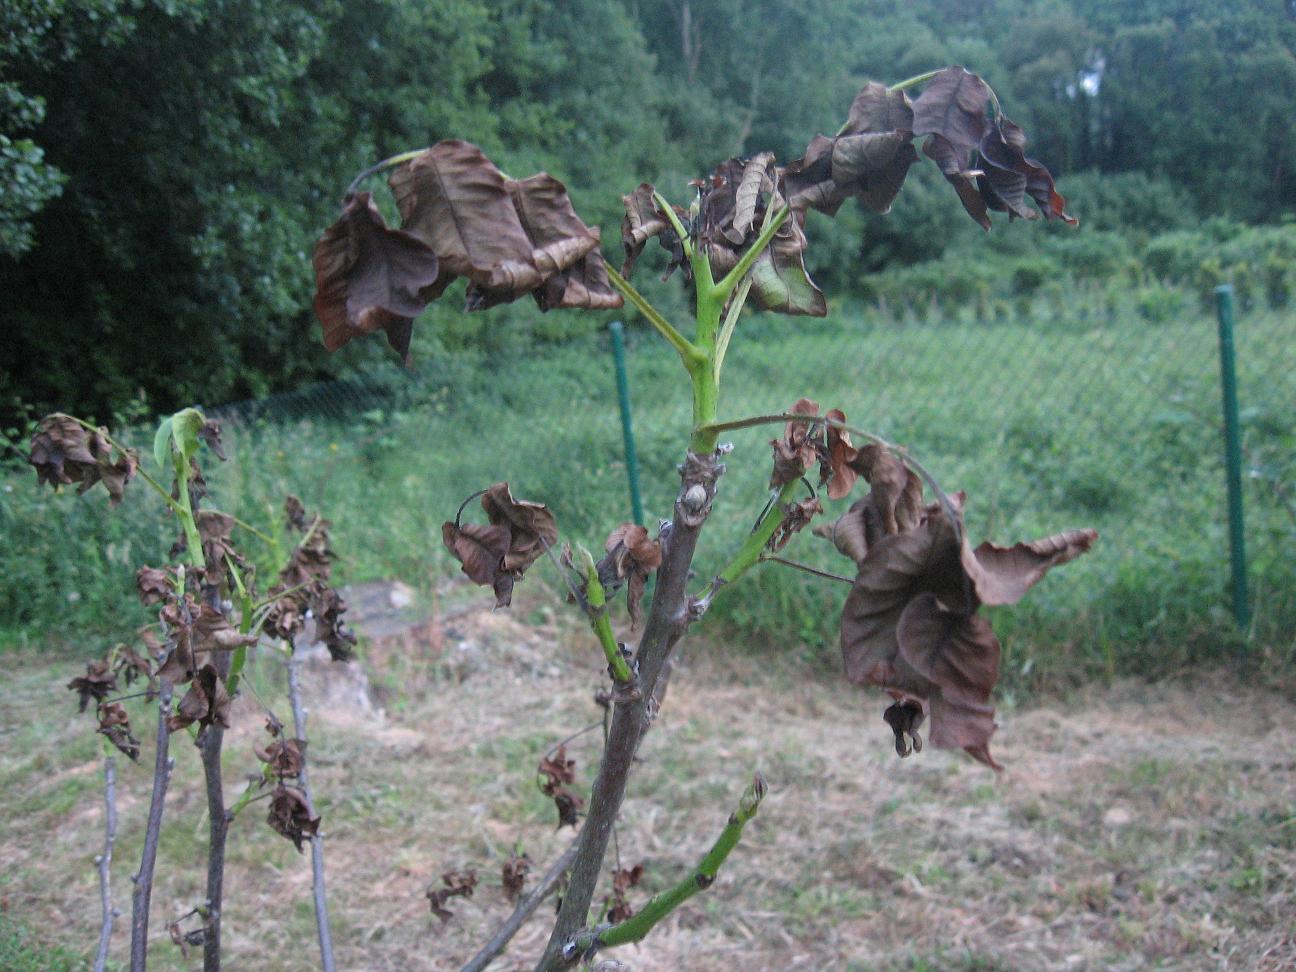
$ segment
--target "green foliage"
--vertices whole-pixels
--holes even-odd
[[[1016,690],[1125,673],[1152,675],[1231,654],[1237,644],[1226,610],[1227,560],[1216,427],[1218,403],[1213,322],[1188,291],[1157,284],[1181,299],[1181,314],[1151,328],[1128,288],[1045,284],[1035,296],[986,300],[987,316],[896,305],[883,312],[854,303],[804,334],[771,315],[746,315],[726,367],[725,416],[774,412],[789,404],[775,389],[789,387],[843,407],[852,421],[910,445],[947,487],[969,490],[969,526],[976,539],[1042,535],[1063,526],[1095,526],[1102,535],[1095,552],[1068,566],[1066,583],[1043,585],[1011,611],[993,617],[1005,646],[1005,681]],[[610,528],[630,517],[609,348],[604,337],[582,337],[538,357],[527,348],[448,351],[429,336],[417,374],[385,369],[366,383],[336,384],[264,403],[263,416],[225,424],[228,463],[205,465],[214,502],[266,533],[279,532],[282,495],[292,490],[334,518],[340,582],[396,577],[423,588],[458,572],[440,543],[440,527],[468,492],[507,477],[517,496],[542,498],[556,515],[563,537],[597,551]],[[31,470],[14,468],[0,494],[0,612],[3,644],[59,645],[73,632],[88,655],[144,623],[125,567],[162,558],[177,532],[151,495],[133,496],[110,515],[102,493],[78,497],[35,492]],[[1277,670],[1292,663],[1290,630],[1296,629],[1296,580],[1290,560],[1295,452],[1283,385],[1259,378],[1286,348],[1280,317],[1256,314],[1239,330],[1249,545],[1257,614],[1256,651],[1269,651]],[[741,643],[837,667],[836,619],[845,587],[767,563],[751,571],[744,596],[717,598],[710,627]],[[672,352],[654,337],[630,328],[630,374],[648,523],[671,515],[679,440],[689,429],[690,401]],[[701,578],[719,568],[744,539],[767,496],[768,428],[726,434],[737,446],[697,569]],[[785,553],[838,572],[845,562],[822,540],[802,535]],[[525,582],[561,586],[546,564],[538,564]],[[1104,409],[1070,408],[1063,438],[1059,408],[1098,398]],[[126,439],[146,449],[151,428]],[[271,558],[250,538],[241,548]]]
[[[78,972],[86,967],[86,958],[59,947],[47,947],[36,942],[29,929],[18,923],[0,910],[0,967],[8,972]]]
[[[247,397],[374,364],[386,352],[372,341],[327,359],[317,345],[305,256],[353,173],[395,151],[467,134],[507,171],[550,170],[569,185],[578,213],[603,228],[607,251],[620,216],[618,197],[644,179],[677,193],[721,156],[769,151],[794,159],[811,136],[832,127],[865,77],[895,80],[953,61],[983,72],[1033,138],[1029,150],[1060,174],[1084,226],[1077,234],[1048,229],[1048,255],[1086,279],[1125,271],[1149,238],[1194,228],[1197,208],[1242,219],[1273,219],[1296,206],[1290,105],[1296,101],[1296,24],[1259,0],[1235,4],[1004,0],[972,4],[820,4],[812,15],[786,0],[630,4],[622,0],[431,0],[425,3],[178,4],[167,0],[21,0],[0,11],[0,286],[10,298],[0,373],[23,401],[105,418],[141,398],[155,411]],[[977,235],[934,172],[916,170],[890,217],[866,216],[851,206],[833,223],[814,217],[810,270],[835,293],[895,294],[869,275],[940,258]],[[481,344],[495,354],[572,339],[606,322],[515,306],[506,323],[434,309],[419,330],[450,348]],[[1241,289],[1275,305],[1289,299],[1294,283],[1283,253],[1266,250],[1259,263],[1197,255],[1188,271],[1194,287],[1247,266]],[[988,266],[985,287],[960,270],[949,291],[987,302],[1037,289],[1039,270]],[[1030,256],[1042,233],[996,227],[993,248]]]

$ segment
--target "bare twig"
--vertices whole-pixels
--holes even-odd
[[[159,717],[155,765],[152,792],[139,870],[133,879],[135,886],[132,896],[132,924],[130,972],[145,972],[147,960],[149,909],[153,878],[166,794],[175,760],[169,757],[169,736],[168,719],[173,690],[171,684],[164,678],[159,680],[160,687],[158,699]]]
[[[310,836],[314,908],[323,972],[334,972],[335,966],[326,897],[324,853],[321,834],[315,833]],[[288,661],[288,693],[292,710],[295,737],[303,741],[307,740],[306,711],[302,705],[299,678],[299,662],[294,650]],[[308,812],[311,817],[315,816],[312,792],[308,777],[307,764],[304,757],[298,778],[306,803]]]
[[[206,914],[203,945],[203,972],[221,972],[221,933],[223,898],[223,879],[226,841],[230,819],[224,801],[221,762],[224,728],[214,722],[206,726],[196,741],[203,765],[209,820],[209,833]],[[220,679],[225,680],[229,673],[231,659],[228,652],[218,652],[210,659]],[[220,611],[219,585],[203,584],[203,602]]]
[[[853,586],[855,582],[852,578],[821,569],[776,555],[770,554],[761,556],[760,560],[777,563],[827,579],[838,581]]]
[[[104,785],[106,814],[103,852],[95,858],[99,876],[102,918],[100,937],[94,964],[94,972],[104,972],[116,912],[113,907],[111,898],[110,871],[117,824],[115,781],[115,756],[107,755],[104,761]]]
[[[533,890],[519,902],[514,911],[476,955],[464,966],[461,972],[481,972],[497,957],[501,954],[525,922],[547,896],[552,893],[575,859],[577,854],[579,839],[572,842],[564,852],[550,867]]]

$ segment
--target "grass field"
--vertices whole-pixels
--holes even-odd
[[[1228,660],[1243,644],[1228,613],[1228,567],[1214,320],[1187,300],[1171,320],[1154,319],[1103,289],[1071,289],[978,319],[976,311],[847,306],[825,321],[745,320],[727,362],[721,412],[727,418],[782,410],[802,394],[844,409],[851,420],[910,447],[947,489],[966,489],[970,533],[1004,542],[1084,525],[1101,531],[1098,547],[994,620],[1006,647],[1006,685],[1015,692],[1118,676],[1173,673],[1194,662]],[[294,491],[335,521],[343,579],[399,578],[424,590],[455,569],[440,543],[440,527],[467,494],[499,479],[555,509],[564,537],[594,546],[629,514],[610,352],[601,335],[541,349],[495,336],[493,353],[441,353],[425,342],[414,375],[395,373],[261,403],[252,422],[226,421],[233,461],[209,472],[214,502],[273,532],[283,494]],[[134,566],[159,560],[173,539],[153,497],[137,495],[113,516],[99,494],[78,498],[36,492],[30,470],[6,475],[0,499],[0,628],[5,645],[76,645],[91,651],[145,618],[130,596]],[[1289,404],[1296,399],[1296,374],[1282,363],[1296,336],[1290,312],[1242,311],[1238,341],[1247,466],[1246,495],[1254,618],[1248,650],[1262,678],[1286,678],[1292,670],[1296,627],[1296,437]],[[753,575],[746,595],[725,598],[707,621],[713,636],[833,665],[836,615],[846,588],[766,564]],[[633,333],[629,374],[649,522],[669,514],[689,408],[673,354],[653,334]],[[771,428],[739,431],[699,562],[705,572],[736,545],[765,502]],[[821,567],[850,567],[808,532],[794,541],[788,555]],[[268,568],[273,557],[250,537],[245,546]],[[140,429],[134,439],[147,447],[152,432]]]
[[[1290,916],[1296,907],[1296,743],[1289,701],[1219,673],[1153,685],[1124,681],[1039,705],[1001,707],[994,751],[1008,768],[999,776],[959,754],[930,751],[901,762],[880,716],[886,701],[785,659],[763,660],[718,644],[705,652],[686,652],[660,719],[649,736],[617,830],[620,860],[647,866],[631,906],[672,884],[705,852],[754,769],[767,776],[771,792],[713,887],[673,914],[641,947],[609,952],[636,972],[755,970],[763,972],[974,972],[1044,970],[1283,970],[1296,963]],[[534,767],[551,744],[600,717],[590,695],[602,677],[596,649],[549,606],[547,589],[521,595],[512,612],[492,612],[483,594],[454,582],[415,602],[431,620],[371,642],[364,665],[385,718],[355,703],[355,681],[326,666],[306,679],[312,717],[311,772],[324,821],[339,968],[388,972],[455,970],[509,910],[499,888],[499,864],[518,845],[541,869],[572,839],[535,783]],[[101,751],[88,716],[76,716],[67,665],[33,659],[0,687],[0,958],[22,971],[77,969],[98,935],[98,893],[93,859],[102,839]],[[229,967],[250,972],[303,972],[316,966],[308,860],[266,826],[258,802],[231,829],[225,920]],[[167,940],[166,925],[201,899],[205,826],[198,754],[182,733],[172,747],[178,763],[168,806],[153,914],[153,969],[194,969]],[[226,777],[231,799],[256,765],[251,749],[261,734],[257,698],[284,713],[281,666],[261,656],[226,740]],[[148,794],[152,732],[147,732],[140,766],[119,766],[120,827],[114,878],[116,906],[126,912]],[[447,925],[430,916],[422,891],[447,869],[477,867],[482,880],[472,900],[455,899]],[[543,907],[497,966],[506,972],[530,968],[544,941],[550,911]],[[596,731],[570,744],[580,791],[588,787],[599,748]],[[127,918],[119,919],[112,959],[125,962]],[[145,706],[128,702],[142,724]]]

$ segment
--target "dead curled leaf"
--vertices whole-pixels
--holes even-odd
[[[429,901],[432,913],[445,922],[455,915],[444,907],[446,901],[453,897],[472,897],[477,881],[477,876],[474,870],[468,869],[461,871],[452,871],[441,875],[444,887],[437,889],[429,888],[424,892]]]
[[[858,574],[841,616],[841,642],[846,676],[852,683],[886,688],[901,705],[888,710],[887,720],[897,735],[897,750],[907,756],[906,736],[921,746],[915,731],[923,712],[931,719],[930,742],[939,748],[962,748],[986,764],[999,769],[988,749],[995,726],[989,697],[999,675],[1000,646],[989,623],[976,613],[980,606],[1013,604],[1052,567],[1066,563],[1088,550],[1098,537],[1094,530],[1073,530],[1005,549],[986,542],[972,549],[962,523],[963,494],[949,497],[955,520],[940,503],[922,507],[921,481],[912,487],[899,472],[904,466],[883,450],[865,465],[874,489],[826,531],[839,549],[857,562]]]
[[[85,675],[73,679],[67,684],[67,688],[77,692],[79,697],[79,712],[84,712],[92,699],[97,702],[101,701],[117,688],[116,679],[106,658],[87,663]]]
[[[642,862],[631,867],[617,869],[613,875],[613,892],[604,902],[605,921],[615,924],[628,920],[635,913],[628,900],[628,891],[639,884],[646,867]]]
[[[579,812],[584,806],[583,798],[567,788],[564,784],[575,783],[575,761],[567,759],[565,746],[561,746],[541,759],[537,773],[547,779],[541,786],[541,791],[553,799],[559,815],[558,829],[564,826],[577,827],[579,820]]]
[[[632,523],[623,523],[611,532],[605,542],[605,555],[596,565],[600,582],[609,596],[625,584],[627,588],[627,601],[632,630],[637,627],[642,618],[642,601],[648,577],[659,567],[662,559],[662,552],[659,538],[651,538],[643,526]]]
[[[106,429],[88,430],[75,419],[63,413],[54,413],[42,419],[32,434],[28,461],[36,470],[39,484],[49,484],[54,486],[78,484],[78,493],[83,493],[99,482],[103,483],[110,496],[110,505],[115,506],[122,501],[125,486],[138,470],[138,457],[134,450],[115,450],[109,442]]]
[[[132,734],[127,711],[121,703],[109,703],[98,706],[99,727],[97,731],[102,734],[120,751],[133,761],[137,761],[140,751],[140,743]]]
[[[476,583],[494,588],[497,608],[510,605],[513,585],[545,551],[557,542],[557,528],[553,514],[542,504],[514,499],[507,482],[499,482],[483,491],[481,504],[489,520],[489,526],[460,523],[458,518],[443,524],[443,541],[447,550],[461,563],[463,573]]]
[[[259,760],[267,764],[276,777],[280,780],[299,776],[304,765],[307,741],[302,739],[279,737],[267,747],[256,746],[254,751]]]
[[[174,732],[196,722],[203,728],[214,724],[230,729],[229,712],[232,700],[224,683],[214,666],[205,663],[194,675],[188,690],[177,705],[176,712],[168,718],[168,728]]]
[[[481,310],[531,294],[542,310],[559,307],[610,308],[622,306],[622,298],[610,286],[598,248],[599,230],[586,226],[575,212],[563,183],[544,172],[519,181],[505,177],[477,147],[463,140],[442,141],[392,172],[389,182],[402,218],[400,230],[388,229],[368,192],[350,198],[339,219],[319,238],[314,255],[317,282],[316,313],[323,326],[325,346],[331,351],[360,334],[383,328],[392,347],[408,361],[413,319],[458,277],[467,278],[466,310]]]
[[[509,858],[503,863],[501,873],[502,887],[506,897],[511,902],[516,902],[524,889],[526,877],[531,867],[530,857],[525,854],[519,855],[515,852],[511,852]]]
[[[317,833],[320,822],[319,816],[312,816],[304,793],[295,787],[286,785],[281,782],[272,792],[268,811],[267,822],[278,833],[292,841],[300,853],[303,849],[304,842],[314,837]]]

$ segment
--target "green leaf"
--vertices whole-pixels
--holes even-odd
[[[202,412],[195,408],[187,408],[174,414],[170,420],[173,437],[177,448],[186,466],[197,453],[199,446],[199,434],[205,422],[205,417]]]
[[[158,466],[164,470],[169,470],[171,466],[170,459],[170,443],[172,435],[173,416],[169,416],[158,425],[153,445],[153,453]]]

